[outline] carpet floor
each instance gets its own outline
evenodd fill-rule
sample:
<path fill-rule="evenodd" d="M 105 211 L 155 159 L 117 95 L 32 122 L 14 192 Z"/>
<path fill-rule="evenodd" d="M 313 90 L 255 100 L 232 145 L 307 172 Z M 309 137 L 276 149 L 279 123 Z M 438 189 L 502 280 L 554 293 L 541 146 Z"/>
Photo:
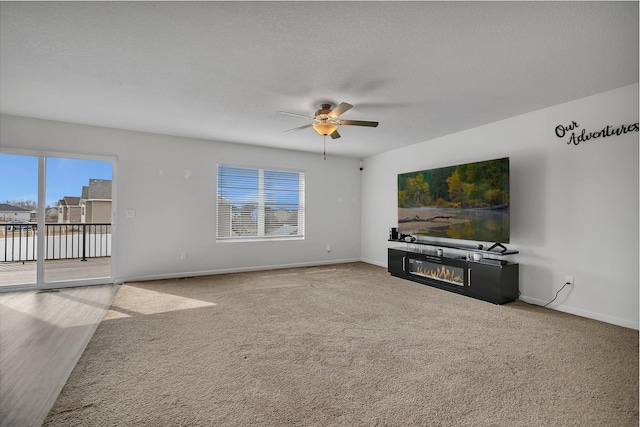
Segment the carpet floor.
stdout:
<path fill-rule="evenodd" d="M 45 421 L 44 426 L 252 426 L 617 426 L 638 426 L 638 331 L 515 301 L 505 305 L 496 305 L 389 276 L 385 269 L 362 263 L 325 266 L 122 284 L 109 312 L 103 319 Z"/>

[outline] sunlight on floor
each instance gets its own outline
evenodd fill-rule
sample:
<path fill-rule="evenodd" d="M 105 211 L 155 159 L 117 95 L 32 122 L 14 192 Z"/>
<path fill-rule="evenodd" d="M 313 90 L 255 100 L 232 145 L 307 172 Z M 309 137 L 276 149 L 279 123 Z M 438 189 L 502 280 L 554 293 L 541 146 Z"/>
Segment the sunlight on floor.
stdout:
<path fill-rule="evenodd" d="M 100 323 L 104 312 L 95 308 L 102 308 L 100 304 L 93 300 L 91 296 L 86 297 L 81 288 L 70 288 L 66 290 L 34 291 L 27 291 L 4 294 L 0 304 L 0 311 L 11 309 L 57 327 L 68 328 Z M 59 314 L 61 303 L 68 309 L 64 317 Z"/>
<path fill-rule="evenodd" d="M 107 320 L 134 316 L 139 314 L 146 315 L 155 314 L 181 310 L 211 306 L 215 306 L 217 304 L 179 296 L 145 289 L 138 287 L 127 285 L 122 285 L 116 296 L 111 308 L 107 312 L 103 320 Z"/>

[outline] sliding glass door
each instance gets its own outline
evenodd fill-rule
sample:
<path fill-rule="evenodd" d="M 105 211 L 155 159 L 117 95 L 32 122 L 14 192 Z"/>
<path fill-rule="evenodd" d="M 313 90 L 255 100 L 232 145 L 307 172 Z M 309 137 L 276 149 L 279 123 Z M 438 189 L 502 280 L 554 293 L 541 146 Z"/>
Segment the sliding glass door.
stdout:
<path fill-rule="evenodd" d="M 46 205 L 44 243 L 44 282 L 63 282 L 82 279 L 109 278 L 111 274 L 111 250 L 112 172 L 111 162 L 92 160 L 46 157 Z"/>
<path fill-rule="evenodd" d="M 107 283 L 111 277 L 112 257 L 113 165 L 111 161 L 96 159 L 0 154 L 0 170 L 10 172 L 10 178 L 0 181 L 0 253 L 0 285 L 35 285 L 39 287 L 50 287 L 99 283 Z"/>

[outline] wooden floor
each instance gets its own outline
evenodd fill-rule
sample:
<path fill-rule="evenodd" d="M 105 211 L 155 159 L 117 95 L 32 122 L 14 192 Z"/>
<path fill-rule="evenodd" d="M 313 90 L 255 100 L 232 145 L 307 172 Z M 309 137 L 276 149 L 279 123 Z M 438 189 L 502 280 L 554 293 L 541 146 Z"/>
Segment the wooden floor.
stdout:
<path fill-rule="evenodd" d="M 101 258 L 90 258 L 86 261 L 82 261 L 78 259 L 64 260 L 51 260 L 45 261 L 45 281 L 49 283 L 54 282 L 73 280 L 111 277 L 111 257 L 103 257 Z M 0 286 L 36 283 L 36 261 L 29 261 L 24 263 L 20 262 L 0 262 Z"/>
<path fill-rule="evenodd" d="M 100 285 L 48 291 L 29 291 L 0 293 L 0 426 L 41 426 L 66 381 L 112 301 L 118 289 L 119 285 Z"/>

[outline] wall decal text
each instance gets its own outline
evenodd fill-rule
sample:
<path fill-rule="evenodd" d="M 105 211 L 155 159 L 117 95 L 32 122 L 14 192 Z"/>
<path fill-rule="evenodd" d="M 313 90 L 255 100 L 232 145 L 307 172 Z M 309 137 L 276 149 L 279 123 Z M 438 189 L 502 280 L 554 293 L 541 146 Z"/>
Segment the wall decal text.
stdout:
<path fill-rule="evenodd" d="M 565 138 L 568 134 L 567 145 L 572 144 L 577 145 L 583 142 L 593 139 L 615 136 L 619 136 L 631 132 L 640 132 L 640 127 L 638 122 L 632 124 L 615 127 L 608 125 L 604 128 L 600 130 L 592 132 L 582 129 L 580 133 L 576 129 L 580 127 L 577 122 L 573 121 L 568 125 L 558 125 L 555 129 L 555 133 L 558 138 Z"/>

